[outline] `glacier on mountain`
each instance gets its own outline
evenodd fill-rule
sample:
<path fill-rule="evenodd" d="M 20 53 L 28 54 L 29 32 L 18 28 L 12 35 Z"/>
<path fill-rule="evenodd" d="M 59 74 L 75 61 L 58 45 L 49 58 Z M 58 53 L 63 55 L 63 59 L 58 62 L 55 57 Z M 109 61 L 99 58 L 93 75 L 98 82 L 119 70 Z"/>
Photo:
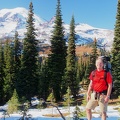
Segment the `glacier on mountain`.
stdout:
<path fill-rule="evenodd" d="M 15 34 L 15 31 L 18 31 L 19 37 L 22 38 L 24 37 L 26 30 L 26 22 L 28 15 L 28 10 L 24 8 L 20 7 L 16 7 L 18 8 L 10 9 L 4 9 L 0 10 L 0 38 L 9 38 L 7 37 L 13 38 Z M 92 42 L 96 38 L 98 42 L 99 45 L 103 47 L 106 47 L 106 49 L 110 49 L 112 46 L 114 35 L 114 31 L 112 30 L 104 29 L 100 28 L 96 28 L 91 26 L 87 24 L 82 23 L 78 23 L 76 24 L 75 25 L 76 38 L 76 43 L 77 45 L 84 44 L 88 44 Z M 50 44 L 50 39 L 52 32 L 54 24 L 55 16 L 51 17 L 51 20 L 47 21 L 46 21 L 40 17 L 35 14 L 34 13 L 35 26 L 37 35 L 36 39 L 37 38 L 40 42 Z M 69 24 L 65 24 L 63 21 L 63 23 L 65 34 L 65 38 L 68 38 L 69 36 Z"/>

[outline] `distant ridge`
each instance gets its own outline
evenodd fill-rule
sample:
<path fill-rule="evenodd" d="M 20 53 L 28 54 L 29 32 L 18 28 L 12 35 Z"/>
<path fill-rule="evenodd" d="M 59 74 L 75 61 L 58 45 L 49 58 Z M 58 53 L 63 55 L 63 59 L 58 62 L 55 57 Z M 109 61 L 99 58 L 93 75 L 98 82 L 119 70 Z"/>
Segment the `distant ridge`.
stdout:
<path fill-rule="evenodd" d="M 21 38 L 23 38 L 26 31 L 26 20 L 28 16 L 28 10 L 24 8 L 20 7 L 12 9 L 4 9 L 0 10 L 0 38 L 12 37 L 13 38 L 16 30 L 17 31 L 18 31 L 20 39 Z M 77 23 L 75 28 L 76 34 L 76 39 L 77 37 L 76 43 L 77 45 L 82 44 L 87 44 L 92 43 L 95 37 L 98 41 L 98 44 L 102 46 L 106 47 L 106 49 L 111 49 L 113 41 L 114 35 L 114 34 L 113 30 L 104 29 L 100 28 L 96 28 L 84 23 Z M 51 32 L 53 29 L 55 17 L 53 15 L 49 21 L 45 21 L 42 17 L 38 17 L 35 13 L 34 15 L 35 21 L 35 28 L 37 29 L 36 34 L 37 32 L 37 39 L 42 43 L 49 44 L 50 46 L 50 39 L 52 32 Z M 64 23 L 63 24 L 65 32 L 65 38 L 68 38 L 69 36 L 69 25 Z"/>

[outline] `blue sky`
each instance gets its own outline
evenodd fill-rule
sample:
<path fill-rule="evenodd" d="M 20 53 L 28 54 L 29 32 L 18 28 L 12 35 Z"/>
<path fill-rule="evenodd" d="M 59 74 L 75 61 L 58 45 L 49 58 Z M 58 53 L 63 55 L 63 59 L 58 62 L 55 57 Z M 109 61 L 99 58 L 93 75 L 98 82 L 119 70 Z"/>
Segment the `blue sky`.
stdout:
<path fill-rule="evenodd" d="M 72 15 L 74 15 L 75 21 L 75 23 L 83 23 L 88 24 L 94 27 L 101 28 L 109 29 L 113 30 L 115 25 L 117 9 L 117 4 L 118 0 L 61 0 L 61 6 L 62 18 L 65 23 L 70 24 L 71 19 Z M 48 20 L 48 21 L 55 15 L 56 11 L 57 0 L 0 0 L 0 9 L 9 8 L 24 7 L 27 9 L 29 8 L 29 4 L 31 1 L 33 2 L 34 12 L 36 14 L 43 19 Z"/>

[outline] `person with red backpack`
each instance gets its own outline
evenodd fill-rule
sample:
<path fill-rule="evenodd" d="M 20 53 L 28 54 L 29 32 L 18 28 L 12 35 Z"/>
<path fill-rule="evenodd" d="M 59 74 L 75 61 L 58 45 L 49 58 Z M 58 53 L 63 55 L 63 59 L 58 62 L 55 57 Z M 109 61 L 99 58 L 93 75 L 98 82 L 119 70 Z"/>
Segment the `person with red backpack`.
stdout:
<path fill-rule="evenodd" d="M 92 118 L 92 114 L 91 110 L 94 109 L 95 109 L 95 107 L 99 105 L 100 106 L 100 110 L 102 117 L 101 115 L 101 120 L 106 120 L 106 116 L 108 101 L 109 101 L 112 88 L 112 76 L 110 72 L 108 71 L 106 74 L 106 81 L 104 75 L 105 75 L 104 72 L 105 74 L 104 65 L 103 59 L 102 57 L 98 57 L 96 60 L 96 70 L 92 71 L 89 77 L 90 81 L 87 92 L 87 102 L 88 100 L 86 107 L 86 112 L 88 120 L 91 120 Z"/>

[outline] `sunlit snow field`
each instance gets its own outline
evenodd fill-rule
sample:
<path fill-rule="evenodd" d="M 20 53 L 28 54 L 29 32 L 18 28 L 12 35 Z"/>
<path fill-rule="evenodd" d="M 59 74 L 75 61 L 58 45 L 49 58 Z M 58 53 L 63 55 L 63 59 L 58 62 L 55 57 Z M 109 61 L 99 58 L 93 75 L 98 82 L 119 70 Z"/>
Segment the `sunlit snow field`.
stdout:
<path fill-rule="evenodd" d="M 33 116 L 31 117 L 35 119 L 33 120 L 63 120 L 63 118 L 59 118 L 61 117 L 57 118 L 51 117 L 52 118 L 48 117 L 47 118 L 43 115 L 48 114 L 53 114 L 54 117 L 54 114 L 59 114 L 58 110 L 54 107 L 54 108 L 38 109 L 29 109 L 29 112 L 28 110 L 27 114 L 31 114 Z M 116 108 L 120 107 L 120 106 L 108 106 L 108 110 L 107 114 L 108 116 L 107 120 L 116 120 L 120 119 L 120 113 L 116 110 L 113 108 L 118 107 Z M 19 113 L 15 113 L 10 115 L 10 117 L 8 116 L 7 115 L 5 119 L 4 118 L 2 110 L 0 113 L 0 120 L 19 120 L 19 119 L 21 116 L 21 114 Z M 73 120 L 72 117 L 73 117 L 73 113 L 75 109 L 75 107 L 70 107 L 70 115 L 65 117 L 66 120 Z M 59 111 L 60 109 L 61 113 L 64 113 L 69 112 L 69 109 L 66 107 L 67 108 L 59 107 Z M 93 114 L 93 116 L 92 120 L 101 120 L 100 115 L 98 114 Z M 99 106 L 93 111 L 99 113 Z M 86 110 L 85 109 L 85 107 L 79 106 L 82 111 Z M 82 118 L 79 120 L 87 120 L 86 118 Z"/>

